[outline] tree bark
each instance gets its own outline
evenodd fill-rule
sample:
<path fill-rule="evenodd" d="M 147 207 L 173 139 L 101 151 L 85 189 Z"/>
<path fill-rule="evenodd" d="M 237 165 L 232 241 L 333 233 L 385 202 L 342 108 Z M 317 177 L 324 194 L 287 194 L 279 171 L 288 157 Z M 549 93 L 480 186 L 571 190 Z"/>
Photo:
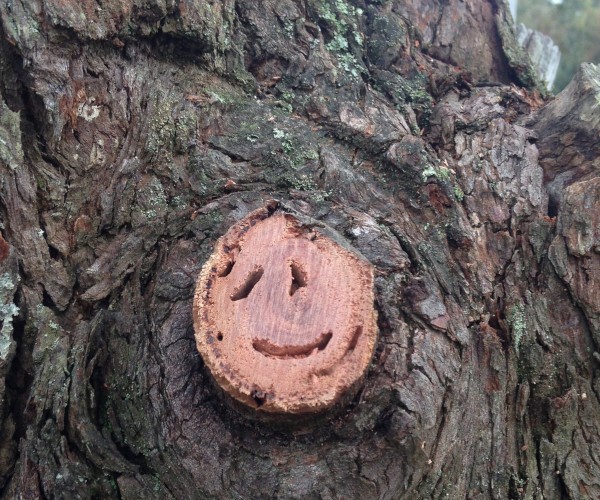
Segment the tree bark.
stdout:
<path fill-rule="evenodd" d="M 0 479 L 4 498 L 574 498 L 600 498 L 600 302 L 598 154 L 600 70 L 587 65 L 560 97 L 544 106 L 525 56 L 518 48 L 506 5 L 495 1 L 225 0 L 5 0 L 1 2 L 0 102 Z M 338 232 L 374 266 L 379 333 L 376 352 L 362 388 L 350 403 L 325 416 L 293 425 L 265 423 L 233 408 L 213 384 L 195 346 L 191 307 L 195 282 L 217 239 L 236 222 L 271 199 Z"/>

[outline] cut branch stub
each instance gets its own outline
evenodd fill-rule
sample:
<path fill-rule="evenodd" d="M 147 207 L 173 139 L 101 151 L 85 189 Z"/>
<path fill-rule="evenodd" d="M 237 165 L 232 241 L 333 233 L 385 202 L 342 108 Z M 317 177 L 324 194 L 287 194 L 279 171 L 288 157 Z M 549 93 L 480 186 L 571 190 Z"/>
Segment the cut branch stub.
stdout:
<path fill-rule="evenodd" d="M 235 399 L 249 406 L 268 413 L 299 414 L 314 413 L 332 407 L 345 395 L 352 395 L 365 374 L 374 350 L 377 335 L 376 314 L 374 309 L 373 268 L 367 261 L 342 247 L 325 235 L 305 228 L 294 216 L 271 208 L 258 209 L 233 226 L 216 244 L 216 249 L 203 268 L 198 281 L 194 301 L 194 323 L 197 348 L 219 386 Z"/>

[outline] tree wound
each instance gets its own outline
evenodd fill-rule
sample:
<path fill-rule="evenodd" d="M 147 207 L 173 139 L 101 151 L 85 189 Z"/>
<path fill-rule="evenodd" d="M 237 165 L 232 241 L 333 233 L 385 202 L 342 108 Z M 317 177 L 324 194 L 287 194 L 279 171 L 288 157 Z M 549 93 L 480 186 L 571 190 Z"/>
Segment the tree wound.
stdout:
<path fill-rule="evenodd" d="M 364 376 L 373 353 L 377 335 L 376 314 L 374 310 L 373 269 L 369 263 L 325 236 L 306 231 L 295 217 L 280 211 L 261 209 L 252 213 L 232 227 L 217 243 L 214 252 L 204 267 L 199 278 L 194 299 L 194 319 L 197 347 L 217 383 L 233 398 L 262 412 L 277 413 L 315 413 L 339 403 L 344 395 L 350 395 Z"/>

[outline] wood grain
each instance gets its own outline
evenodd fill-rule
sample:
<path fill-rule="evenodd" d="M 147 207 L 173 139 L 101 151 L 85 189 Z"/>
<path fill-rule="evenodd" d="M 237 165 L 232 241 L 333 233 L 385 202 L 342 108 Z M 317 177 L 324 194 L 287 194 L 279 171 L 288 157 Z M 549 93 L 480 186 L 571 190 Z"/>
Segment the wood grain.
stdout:
<path fill-rule="evenodd" d="M 334 405 L 362 379 L 373 353 L 377 334 L 376 315 L 373 305 L 373 268 L 367 261 L 345 249 L 328 237 L 302 225 L 295 217 L 271 206 L 254 212 L 232 227 L 217 243 L 215 251 L 203 268 L 197 286 L 194 303 L 194 322 L 198 349 L 218 384 L 235 399 L 261 411 L 292 414 L 317 412 Z"/>

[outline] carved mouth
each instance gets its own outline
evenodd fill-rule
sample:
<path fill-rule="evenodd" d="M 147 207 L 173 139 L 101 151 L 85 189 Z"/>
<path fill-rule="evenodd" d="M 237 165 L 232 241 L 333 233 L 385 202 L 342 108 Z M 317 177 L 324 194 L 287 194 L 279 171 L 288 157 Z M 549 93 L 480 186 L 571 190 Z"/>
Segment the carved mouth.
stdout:
<path fill-rule="evenodd" d="M 268 357 L 272 357 L 281 359 L 294 358 L 305 358 L 311 355 L 316 350 L 321 351 L 325 349 L 329 343 L 332 337 L 332 332 L 328 331 L 320 335 L 314 342 L 303 345 L 288 345 L 282 346 L 271 343 L 269 340 L 263 339 L 255 339 L 252 344 L 253 348 L 258 352 Z"/>

